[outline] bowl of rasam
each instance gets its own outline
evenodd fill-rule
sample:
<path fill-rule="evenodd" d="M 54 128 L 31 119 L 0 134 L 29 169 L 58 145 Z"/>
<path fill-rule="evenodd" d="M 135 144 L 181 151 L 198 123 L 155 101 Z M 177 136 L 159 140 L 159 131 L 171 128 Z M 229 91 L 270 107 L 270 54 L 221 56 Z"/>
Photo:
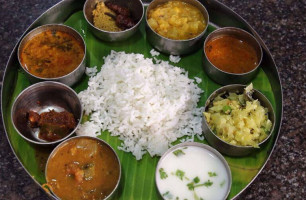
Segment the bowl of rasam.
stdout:
<path fill-rule="evenodd" d="M 204 45 L 203 67 L 208 76 L 214 81 L 222 85 L 232 84 L 236 83 L 245 84 L 251 81 L 257 74 L 262 58 L 262 51 L 261 47 L 259 43 L 253 35 L 244 30 L 238 28 L 232 27 L 224 27 L 216 30 L 209 34 L 205 40 Z"/>

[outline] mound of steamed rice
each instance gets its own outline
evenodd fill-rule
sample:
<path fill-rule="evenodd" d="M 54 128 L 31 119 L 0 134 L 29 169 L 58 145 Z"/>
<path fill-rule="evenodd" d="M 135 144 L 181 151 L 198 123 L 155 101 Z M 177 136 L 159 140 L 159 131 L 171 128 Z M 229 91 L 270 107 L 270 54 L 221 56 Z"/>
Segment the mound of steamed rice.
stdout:
<path fill-rule="evenodd" d="M 203 91 L 199 88 L 193 79 L 189 79 L 186 70 L 171 65 L 167 62 L 163 61 L 158 64 L 154 64 L 151 58 L 146 58 L 141 54 L 127 54 L 123 52 L 117 52 L 113 51 L 105 59 L 105 64 L 102 66 L 101 71 L 94 76 L 90 77 L 87 89 L 79 93 L 79 97 L 81 101 L 86 115 L 90 115 L 90 120 L 81 125 L 77 131 L 78 135 L 98 136 L 103 131 L 108 130 L 112 136 L 118 136 L 123 142 L 118 148 L 126 152 L 130 152 L 139 160 L 147 151 L 151 156 L 158 155 L 162 155 L 174 141 L 183 136 L 189 136 L 189 141 L 202 134 L 201 123 L 202 108 L 196 108 L 200 95 Z M 195 81 L 200 82 L 199 77 Z"/>

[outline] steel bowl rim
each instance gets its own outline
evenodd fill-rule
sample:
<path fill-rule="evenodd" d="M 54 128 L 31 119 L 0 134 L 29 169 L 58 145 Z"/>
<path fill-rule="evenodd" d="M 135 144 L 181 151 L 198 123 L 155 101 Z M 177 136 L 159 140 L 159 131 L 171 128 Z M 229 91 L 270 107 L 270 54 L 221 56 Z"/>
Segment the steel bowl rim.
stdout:
<path fill-rule="evenodd" d="M 65 84 L 60 82 L 52 81 L 45 81 L 43 82 L 39 82 L 32 85 L 31 85 L 20 92 L 20 93 L 15 99 L 12 105 L 11 116 L 11 120 L 14 128 L 20 136 L 26 140 L 27 141 L 31 143 L 44 146 L 47 145 L 51 145 L 59 143 L 65 140 L 74 134 L 79 126 L 80 126 L 82 117 L 83 115 L 83 107 L 81 102 L 76 92 L 71 88 Z M 26 137 L 19 131 L 15 125 L 13 118 L 14 113 L 12 112 L 16 105 L 17 100 L 27 91 L 35 87 L 44 87 L 47 85 L 60 85 L 64 87 L 70 91 L 76 96 L 81 109 L 80 110 L 80 115 L 76 127 L 66 136 L 65 137 L 55 141 L 49 142 L 41 142 L 30 139 Z"/>
<path fill-rule="evenodd" d="M 116 34 L 121 34 L 125 32 L 127 32 L 133 29 L 138 27 L 142 20 L 144 15 L 144 6 L 141 0 L 139 0 L 137 1 L 141 4 L 142 10 L 142 14 L 138 22 L 132 27 L 131 28 L 120 31 L 107 31 L 99 28 L 95 26 L 89 21 L 85 11 L 86 10 L 85 8 L 88 3 L 91 0 L 86 0 L 85 4 L 84 2 L 83 11 L 83 15 L 85 19 L 90 26 L 91 27 L 98 31 L 105 33 Z"/>
<path fill-rule="evenodd" d="M 32 77 L 33 77 L 42 81 L 56 81 L 63 78 L 67 77 L 72 74 L 76 71 L 81 67 L 82 67 L 82 63 L 85 61 L 86 57 L 86 44 L 83 37 L 82 37 L 80 33 L 73 28 L 69 26 L 63 24 L 59 24 L 51 23 L 49 24 L 45 24 L 37 27 L 28 32 L 21 40 L 18 46 L 17 53 L 17 55 L 18 61 L 20 65 L 24 70 L 26 73 Z M 38 29 L 48 28 L 48 27 L 52 28 L 53 27 L 63 27 L 64 29 L 68 29 L 78 35 L 82 42 L 82 44 L 84 47 L 84 53 L 83 57 L 81 61 L 75 69 L 67 74 L 66 74 L 62 76 L 54 77 L 50 78 L 42 77 L 37 76 L 29 72 L 21 63 L 20 58 L 21 48 L 21 44 L 23 44 L 25 39 L 31 36 L 31 34 L 35 31 L 40 30 Z M 47 30 L 43 30 L 33 36 L 33 37 L 40 33 L 41 33 Z M 70 35 L 73 37 L 75 36 Z"/>
<path fill-rule="evenodd" d="M 207 10 L 203 4 L 197 0 L 191 0 L 198 3 L 204 10 L 207 15 L 207 21 L 204 29 L 201 33 L 194 37 L 189 39 L 181 40 L 177 40 L 168 38 L 163 36 L 158 33 L 153 29 L 151 27 L 148 22 L 148 13 L 150 9 L 149 8 L 152 3 L 157 0 L 152 0 L 147 6 L 146 12 L 146 16 L 145 18 L 147 27 L 149 27 L 151 31 L 152 31 L 162 39 L 171 42 L 188 42 L 200 39 L 202 37 L 203 37 L 207 30 L 209 23 L 209 14 Z M 172 0 L 167 0 L 167 2 L 171 1 Z M 164 1 L 162 4 L 165 3 Z"/>
<path fill-rule="evenodd" d="M 251 74 L 257 71 L 260 66 L 263 58 L 263 51 L 261 46 L 257 39 L 250 33 L 240 28 L 234 27 L 220 27 L 222 28 L 218 28 L 210 33 L 206 38 L 204 42 L 203 49 L 203 53 L 206 59 L 214 69 L 216 69 L 218 72 L 223 73 L 226 75 L 242 76 Z M 215 33 L 224 31 L 226 30 L 234 30 L 240 32 L 249 36 L 255 41 L 258 46 L 260 50 L 260 58 L 255 68 L 247 72 L 241 73 L 237 73 L 227 72 L 216 67 L 209 59 L 206 54 L 205 48 L 208 41 L 211 39 L 210 36 Z M 228 34 L 223 34 L 226 35 Z M 252 44 L 251 46 L 253 46 Z"/>
<path fill-rule="evenodd" d="M 204 105 L 204 113 L 206 109 L 210 104 L 211 104 L 214 99 L 212 99 L 212 96 L 215 95 L 219 94 L 222 89 L 235 86 L 237 89 L 241 87 L 245 88 L 248 85 L 238 84 L 229 84 L 231 85 L 226 85 L 219 88 L 210 94 L 206 101 Z M 258 144 L 259 146 L 263 144 L 271 137 L 274 130 L 275 124 L 275 120 L 276 118 L 274 109 L 271 103 L 267 97 L 257 89 L 253 88 L 254 92 L 256 92 L 266 100 L 272 109 L 272 113 L 274 120 L 272 124 L 272 127 L 270 131 L 268 136 L 262 141 L 259 143 Z M 225 144 L 236 148 L 245 149 L 258 149 L 252 146 L 242 146 L 231 144 L 223 140 L 212 131 L 210 126 L 207 122 L 206 118 L 203 114 L 203 120 L 202 120 L 208 128 L 211 133 L 212 134 L 220 141 Z M 259 100 L 258 101 L 261 103 Z M 265 106 L 264 108 L 266 108 Z"/>
<path fill-rule="evenodd" d="M 184 142 L 173 146 L 170 148 L 165 152 L 163 154 L 158 161 L 158 162 L 155 168 L 155 184 L 157 188 L 160 195 L 161 195 L 157 182 L 158 170 L 157 170 L 162 162 L 168 154 L 172 152 L 176 149 L 182 147 L 188 147 L 190 146 L 202 148 L 207 150 L 215 155 L 223 164 L 226 169 L 227 174 L 229 179 L 229 184 L 226 195 L 224 198 L 225 199 L 227 198 L 231 190 L 232 182 L 232 175 L 231 170 L 228 163 L 222 154 L 219 152 L 214 148 L 206 144 L 197 142 Z"/>
<path fill-rule="evenodd" d="M 119 174 L 117 182 L 111 193 L 106 197 L 103 199 L 105 200 L 109 199 L 117 190 L 119 186 L 121 180 L 122 168 L 120 160 L 117 153 L 116 152 L 112 146 L 102 139 L 98 138 L 99 137 L 86 136 L 82 135 L 84 136 L 79 135 L 81 136 L 77 136 L 71 137 L 63 141 L 55 147 L 49 155 L 45 166 L 45 170 L 44 174 L 46 179 L 47 179 L 47 167 L 50 160 L 54 155 L 57 151 L 59 149 L 66 143 L 72 140 L 85 138 L 99 141 L 100 142 L 104 145 L 106 145 L 111 149 L 115 156 L 118 162 L 119 168 Z M 57 198 L 59 198 L 52 190 L 51 186 L 49 189 L 50 189 L 53 195 Z"/>

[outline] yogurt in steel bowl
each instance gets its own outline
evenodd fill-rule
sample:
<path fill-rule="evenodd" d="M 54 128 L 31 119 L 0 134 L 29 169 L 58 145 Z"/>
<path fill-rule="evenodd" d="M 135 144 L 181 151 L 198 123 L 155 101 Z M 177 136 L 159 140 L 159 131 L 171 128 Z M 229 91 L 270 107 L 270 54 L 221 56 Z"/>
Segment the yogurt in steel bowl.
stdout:
<path fill-rule="evenodd" d="M 168 150 L 162 157 L 157 165 L 156 174 L 156 184 L 161 196 L 165 199 L 193 199 L 198 200 L 202 199 L 209 200 L 209 199 L 218 200 L 226 199 L 229 193 L 231 185 L 231 173 L 228 165 L 224 158 L 214 149 L 207 145 L 194 142 L 189 142 L 177 145 Z"/>

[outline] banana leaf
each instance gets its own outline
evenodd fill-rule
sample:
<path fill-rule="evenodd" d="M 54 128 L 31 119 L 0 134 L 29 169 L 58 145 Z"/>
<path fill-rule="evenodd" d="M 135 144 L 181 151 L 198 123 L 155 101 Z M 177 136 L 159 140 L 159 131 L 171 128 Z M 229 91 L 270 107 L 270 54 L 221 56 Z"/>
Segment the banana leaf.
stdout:
<path fill-rule="evenodd" d="M 6 94 L 7 98 L 2 95 L 2 104 L 3 117 L 8 139 L 16 155 L 24 167 L 27 171 L 37 183 L 42 185 L 46 182 L 44 172 L 46 161 L 52 149 L 33 145 L 27 142 L 17 133 L 12 124 L 10 116 L 13 102 L 20 92 L 31 84 L 21 69 L 16 59 L 10 63 L 16 70 L 13 72 L 7 72 L 6 77 L 13 84 L 5 85 L 5 79 L 2 94 Z M 261 170 L 268 158 L 277 138 L 278 128 L 280 122 L 281 111 L 279 107 L 280 101 L 275 98 L 275 92 L 272 88 L 271 75 L 263 69 L 272 67 L 263 65 L 270 62 L 262 63 L 262 65 L 258 74 L 252 82 L 254 87 L 262 92 L 270 101 L 277 112 L 277 126 L 272 134 L 272 137 L 264 147 L 248 156 L 239 158 L 226 156 L 225 157 L 231 169 L 232 175 L 232 185 L 228 200 L 239 194 L 244 188 L 248 186 Z M 141 160 L 137 161 L 133 155 L 122 151 L 117 148 L 122 142 L 116 137 L 110 136 L 109 132 L 105 131 L 99 137 L 109 143 L 117 151 L 122 167 L 122 179 L 120 183 L 119 190 L 115 199 L 122 199 L 126 200 L 133 199 L 161 199 L 155 185 L 155 170 L 159 157 L 155 157 L 145 154 Z M 99 71 L 104 61 L 103 57 L 109 55 L 111 50 L 120 51 L 124 51 L 128 53 L 140 53 L 147 57 L 151 57 L 150 51 L 153 47 L 146 41 L 145 22 L 142 23 L 138 32 L 129 39 L 123 42 L 114 43 L 104 42 L 96 38 L 90 31 L 87 23 L 83 16 L 82 11 L 77 11 L 66 20 L 65 24 L 77 30 L 83 37 L 86 43 L 87 49 L 87 54 L 86 63 L 87 67 L 92 67 L 97 66 Z M 189 55 L 183 56 L 180 62 L 174 65 L 185 69 L 188 73 L 189 78 L 199 77 L 203 81 L 198 85 L 204 91 L 198 104 L 199 107 L 203 106 L 209 95 L 221 86 L 211 80 L 205 73 L 202 66 L 202 49 L 199 50 Z M 85 74 L 80 82 L 72 87 L 77 93 L 87 88 L 88 78 Z M 156 58 L 169 61 L 169 55 L 161 54 Z M 217 29 L 214 25 L 210 24 L 207 33 Z M 195 140 L 198 142 L 207 143 L 205 141 Z"/>

